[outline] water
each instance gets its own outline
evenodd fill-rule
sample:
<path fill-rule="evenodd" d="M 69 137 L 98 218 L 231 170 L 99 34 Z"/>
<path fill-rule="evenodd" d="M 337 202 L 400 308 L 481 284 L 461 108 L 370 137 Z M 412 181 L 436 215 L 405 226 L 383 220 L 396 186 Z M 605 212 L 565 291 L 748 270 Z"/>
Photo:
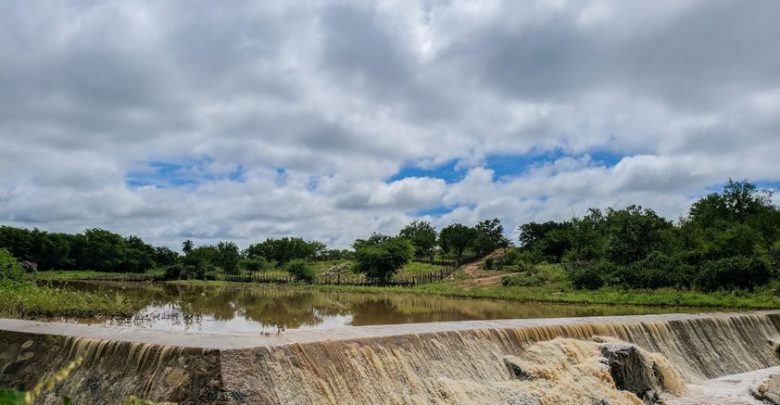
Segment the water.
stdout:
<path fill-rule="evenodd" d="M 275 332 L 280 329 L 321 329 L 334 327 L 448 321 L 532 318 L 578 317 L 683 312 L 693 313 L 707 311 L 703 308 L 631 306 L 625 305 L 572 305 L 533 303 L 522 303 L 485 299 L 455 298 L 392 293 L 370 294 L 311 291 L 271 285 L 236 287 L 201 286 L 128 282 L 55 282 L 56 287 L 85 291 L 117 291 L 135 300 L 139 300 L 145 305 L 131 318 L 99 319 L 63 319 L 67 321 L 93 323 L 161 330 L 216 332 Z"/>
<path fill-rule="evenodd" d="M 681 316 L 674 319 L 618 317 L 600 319 L 590 324 L 577 319 L 546 323 L 526 321 L 526 325 L 464 330 L 424 331 L 393 336 L 368 336 L 356 339 L 316 341 L 225 350 L 184 348 L 147 342 L 129 342 L 82 337 L 38 336 L 32 333 L 0 333 L 0 385 L 15 386 L 35 381 L 77 359 L 84 360 L 55 390 L 59 396 L 69 395 L 76 403 L 118 403 L 131 394 L 158 401 L 174 401 L 179 403 L 360 404 L 390 403 L 395 404 L 623 404 L 642 405 L 642 400 L 624 390 L 619 390 L 603 357 L 603 348 L 636 344 L 639 356 L 636 362 L 627 362 L 626 372 L 635 380 L 647 381 L 652 389 L 669 400 L 687 399 L 680 403 L 725 403 L 720 401 L 690 402 L 697 394 L 696 387 L 710 387 L 710 379 L 780 366 L 774 343 L 780 334 L 780 312 L 700 316 Z M 523 373 L 512 371 L 507 364 L 519 366 Z"/>

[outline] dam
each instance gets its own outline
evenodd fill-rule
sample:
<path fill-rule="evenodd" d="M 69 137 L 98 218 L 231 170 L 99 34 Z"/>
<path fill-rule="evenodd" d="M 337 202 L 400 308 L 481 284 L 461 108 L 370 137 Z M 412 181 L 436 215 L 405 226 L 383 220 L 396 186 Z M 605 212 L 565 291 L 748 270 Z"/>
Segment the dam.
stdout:
<path fill-rule="evenodd" d="M 78 358 L 83 362 L 47 396 L 39 398 L 37 403 L 54 404 L 65 394 L 79 404 L 118 404 L 131 395 L 156 401 L 169 401 L 184 404 L 208 403 L 221 404 L 429 404 L 492 403 L 523 404 L 642 404 L 665 398 L 669 403 L 703 393 L 691 392 L 723 377 L 763 370 L 765 374 L 779 374 L 780 311 L 742 313 L 680 314 L 418 323 L 285 331 L 274 333 L 194 333 L 6 319 L 0 320 L 0 386 L 26 388 Z"/>

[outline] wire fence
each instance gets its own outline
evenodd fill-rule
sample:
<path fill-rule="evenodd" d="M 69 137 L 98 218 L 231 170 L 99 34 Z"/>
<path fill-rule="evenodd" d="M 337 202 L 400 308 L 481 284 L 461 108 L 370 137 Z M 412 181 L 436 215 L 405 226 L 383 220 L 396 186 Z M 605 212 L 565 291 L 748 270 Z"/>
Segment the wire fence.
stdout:
<path fill-rule="evenodd" d="M 438 270 L 429 272 L 411 275 L 396 275 L 388 280 L 369 278 L 364 275 L 351 273 L 349 274 L 321 274 L 314 277 L 310 284 L 325 285 L 375 286 L 412 286 L 436 282 L 448 279 L 457 268 L 454 264 L 441 266 Z M 260 272 L 248 272 L 243 274 L 231 275 L 225 275 L 225 281 L 264 283 L 286 284 L 298 281 L 291 275 L 271 275 Z"/>

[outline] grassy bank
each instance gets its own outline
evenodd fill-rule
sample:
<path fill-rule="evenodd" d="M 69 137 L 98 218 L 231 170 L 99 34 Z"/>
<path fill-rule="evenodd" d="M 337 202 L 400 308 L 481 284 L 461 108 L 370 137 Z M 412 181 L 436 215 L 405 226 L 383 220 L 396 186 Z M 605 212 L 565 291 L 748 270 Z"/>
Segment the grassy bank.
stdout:
<path fill-rule="evenodd" d="M 132 302 L 120 294 L 97 292 L 81 292 L 71 291 L 27 283 L 7 281 L 0 281 L 0 316 L 18 318 L 49 317 L 66 317 L 127 316 L 132 315 L 140 308 L 140 304 Z"/>
<path fill-rule="evenodd" d="M 776 281 L 752 292 L 741 290 L 729 292 L 705 292 L 667 288 L 651 290 L 636 290 L 612 288 L 604 288 L 597 290 L 575 290 L 562 274 L 562 269 L 554 265 L 542 265 L 526 273 L 504 273 L 527 284 L 506 286 L 499 284 L 484 286 L 472 282 L 483 276 L 496 276 L 501 277 L 501 273 L 480 270 L 475 279 L 461 270 L 455 274 L 454 280 L 409 287 L 393 287 L 296 284 L 288 286 L 274 286 L 274 288 L 287 288 L 324 291 L 335 291 L 369 293 L 401 293 L 458 297 L 498 299 L 519 302 L 541 302 L 575 304 L 608 304 L 737 308 L 772 309 L 780 308 L 780 282 Z M 38 280 L 103 280 L 126 281 L 139 276 L 120 273 L 104 273 L 88 271 L 66 271 L 62 272 L 38 272 Z M 252 284 L 222 281 L 209 281 L 191 280 L 189 281 L 172 281 L 168 283 L 203 285 L 257 286 L 261 284 Z M 100 308 L 99 302 L 113 300 L 104 298 L 95 301 L 94 308 Z M 122 301 L 114 296 L 113 301 Z"/>
<path fill-rule="evenodd" d="M 43 271 L 36 273 L 35 279 L 45 281 L 49 280 L 56 281 L 81 280 L 96 280 L 119 281 L 151 281 L 162 277 L 165 272 L 161 269 L 154 269 L 144 273 L 129 273 L 103 272 L 87 270 L 50 271 Z"/>

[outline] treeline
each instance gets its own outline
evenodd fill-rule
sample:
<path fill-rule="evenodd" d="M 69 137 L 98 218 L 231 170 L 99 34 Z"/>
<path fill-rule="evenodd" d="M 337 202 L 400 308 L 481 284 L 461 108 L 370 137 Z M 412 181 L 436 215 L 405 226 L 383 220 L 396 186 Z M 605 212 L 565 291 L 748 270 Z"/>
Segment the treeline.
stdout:
<path fill-rule="evenodd" d="M 0 226 L 0 248 L 5 248 L 17 259 L 40 270 L 63 269 L 61 270 L 84 269 L 113 272 L 143 272 L 153 267 L 174 264 L 179 254 L 166 247 L 154 247 L 144 242 L 140 237 L 134 236 L 125 237 L 102 229 L 90 229 L 78 234 L 56 233 L 5 226 Z"/>
<path fill-rule="evenodd" d="M 467 254 L 482 255 L 508 243 L 503 234 L 503 228 L 497 218 L 480 222 L 474 228 L 457 223 L 446 227 L 439 233 L 429 222 L 415 221 L 403 228 L 397 236 L 374 235 L 366 240 L 359 239 L 353 245 L 353 250 L 328 249 L 325 243 L 318 241 L 307 241 L 298 237 L 267 238 L 264 242 L 252 244 L 242 251 L 234 242 L 226 241 L 213 245 L 196 246 L 191 240 L 183 241 L 181 254 L 166 247 L 154 247 L 136 236 L 124 236 L 101 229 L 89 229 L 77 234 L 57 233 L 4 226 L 0 226 L 0 248 L 5 248 L 29 269 L 52 270 L 91 270 L 111 272 L 144 272 L 153 268 L 165 268 L 166 278 L 194 278 L 205 279 L 216 278 L 219 273 L 235 274 L 241 271 L 259 271 L 274 268 L 284 268 L 302 279 L 310 279 L 313 274 L 304 263 L 319 260 L 357 260 L 356 271 L 363 272 L 370 278 L 386 280 L 408 261 L 415 257 L 432 261 L 437 253 L 448 255 L 459 261 Z"/>
<path fill-rule="evenodd" d="M 509 245 L 509 241 L 503 236 L 503 227 L 499 220 L 495 219 L 484 220 L 471 227 L 457 223 L 446 226 L 439 233 L 428 221 L 414 221 L 400 230 L 398 237 L 409 240 L 414 249 L 414 255 L 419 258 L 427 258 L 432 261 L 434 257 L 438 252 L 454 256 L 459 262 L 467 252 L 471 252 L 474 256 L 483 256 L 500 247 L 505 247 Z"/>
<path fill-rule="evenodd" d="M 771 192 L 759 189 L 752 182 L 728 180 L 721 193 L 712 193 L 695 202 L 687 214 L 676 224 L 658 215 L 652 210 L 633 205 L 623 209 L 590 209 L 586 215 L 561 222 L 529 223 L 519 226 L 521 250 L 528 261 L 564 263 L 570 272 L 570 277 L 575 287 L 593 289 L 605 286 L 617 286 L 635 288 L 657 288 L 661 287 L 694 288 L 706 291 L 742 289 L 750 289 L 765 284 L 775 277 L 780 259 L 780 210 L 772 204 Z"/>
<path fill-rule="evenodd" d="M 301 279 L 306 280 L 313 278 L 313 272 L 303 263 L 314 260 L 331 260 L 342 259 L 351 257 L 351 252 L 327 249 L 326 245 L 319 241 L 307 241 L 301 238 L 293 237 L 269 238 L 260 243 L 250 245 L 245 251 L 240 251 L 237 245 L 232 242 L 220 242 L 216 245 L 208 245 L 195 247 L 191 239 L 183 242 L 182 247 L 183 255 L 173 264 L 166 267 L 165 277 L 169 279 L 215 279 L 219 273 L 236 274 L 243 270 L 250 271 L 258 271 L 281 267 L 286 269 Z"/>

